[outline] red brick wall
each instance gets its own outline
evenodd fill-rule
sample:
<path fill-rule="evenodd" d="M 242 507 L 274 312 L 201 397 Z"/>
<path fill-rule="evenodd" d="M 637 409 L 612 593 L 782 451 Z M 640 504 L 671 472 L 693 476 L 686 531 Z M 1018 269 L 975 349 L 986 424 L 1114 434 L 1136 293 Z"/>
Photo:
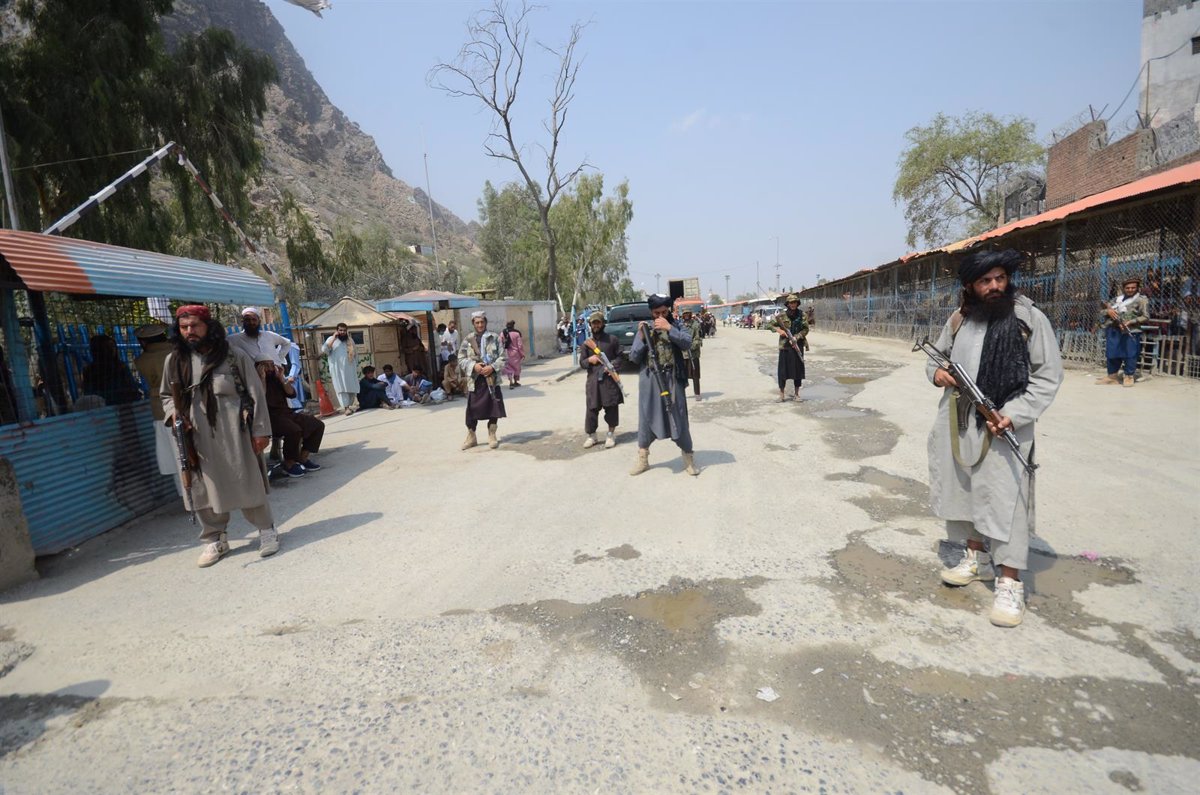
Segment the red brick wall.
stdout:
<path fill-rule="evenodd" d="M 1046 209 L 1050 209 L 1132 181 L 1151 172 L 1155 168 L 1153 132 L 1149 130 L 1138 130 L 1122 139 L 1105 145 L 1106 127 L 1104 121 L 1095 121 L 1084 126 L 1050 148 L 1047 165 Z"/>

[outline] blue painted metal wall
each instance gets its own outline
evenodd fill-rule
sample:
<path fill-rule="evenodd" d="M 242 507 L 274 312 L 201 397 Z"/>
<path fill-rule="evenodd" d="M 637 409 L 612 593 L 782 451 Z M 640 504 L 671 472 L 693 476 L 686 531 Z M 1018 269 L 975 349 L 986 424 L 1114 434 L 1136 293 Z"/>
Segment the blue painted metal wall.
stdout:
<path fill-rule="evenodd" d="M 107 407 L 43 419 L 30 426 L 11 425 L 0 427 L 0 457 L 8 459 L 14 468 L 35 554 L 57 553 L 128 521 L 176 497 L 172 477 L 159 474 L 156 463 L 153 421 L 147 400 L 128 405 Z"/>

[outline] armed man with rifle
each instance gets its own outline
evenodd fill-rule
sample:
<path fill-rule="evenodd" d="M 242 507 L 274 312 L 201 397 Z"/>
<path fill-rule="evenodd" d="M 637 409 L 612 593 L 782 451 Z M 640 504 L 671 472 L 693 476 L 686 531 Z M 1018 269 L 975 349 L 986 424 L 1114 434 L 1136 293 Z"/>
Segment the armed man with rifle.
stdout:
<path fill-rule="evenodd" d="M 779 346 L 777 370 L 777 377 L 779 389 L 779 402 L 786 401 L 785 386 L 789 378 L 793 383 L 793 399 L 798 400 L 805 375 L 805 366 L 803 351 L 807 346 L 807 337 L 809 326 L 805 314 L 799 310 L 800 298 L 798 293 L 790 293 L 785 300 L 786 311 L 777 314 L 768 322 L 767 328 L 777 330 L 779 337 Z"/>
<path fill-rule="evenodd" d="M 652 324 L 641 323 L 629 353 L 629 359 L 639 366 L 639 399 L 638 460 L 630 474 L 637 475 L 649 469 L 649 448 L 654 439 L 673 439 L 681 450 L 687 473 L 694 476 L 701 472 L 695 465 L 686 405 L 687 370 L 683 356 L 684 351 L 691 350 L 691 334 L 671 315 L 672 299 L 661 294 L 650 295 L 647 302 L 652 314 Z"/>
<path fill-rule="evenodd" d="M 1143 324 L 1149 322 L 1149 299 L 1140 293 L 1141 280 L 1135 277 L 1123 280 L 1121 293 L 1110 302 L 1103 302 L 1103 309 L 1100 318 L 1101 326 L 1105 331 L 1105 340 L 1107 375 L 1095 381 L 1098 384 L 1121 384 L 1126 387 L 1134 387 L 1137 362 L 1140 351 Z M 1121 369 L 1124 373 L 1122 382 Z"/>
<path fill-rule="evenodd" d="M 261 454 L 270 441 L 271 430 L 262 378 L 257 377 L 254 361 L 242 351 L 229 346 L 222 326 L 204 305 L 186 305 L 177 309 L 172 338 L 174 349 L 166 359 L 160 391 L 166 424 L 175 430 L 186 507 L 200 519 L 203 548 L 197 564 L 203 568 L 214 564 L 230 550 L 226 530 L 232 509 L 240 509 L 247 520 L 259 530 L 259 554 L 265 558 L 279 550 L 278 540 L 267 496 L 267 474 Z"/>
<path fill-rule="evenodd" d="M 927 364 L 927 377 L 944 391 L 928 444 L 932 511 L 945 522 L 949 540 L 967 544 L 963 559 L 955 567 L 941 570 L 941 579 L 946 585 L 961 586 L 977 580 L 996 579 L 994 602 L 989 617 L 994 626 L 1013 627 L 1022 622 L 1025 605 L 1020 572 L 1027 567 L 1029 538 L 1034 529 L 1034 423 L 1053 401 L 1064 375 L 1056 337 L 1048 319 L 1027 297 L 1018 294 L 1010 278 L 1024 259 L 1021 253 L 1010 249 L 1001 251 L 977 250 L 962 258 L 958 272 L 963 287 L 960 307 L 946 321 Z M 998 580 L 992 564 L 1000 566 Z"/>
<path fill-rule="evenodd" d="M 618 370 L 623 359 L 620 342 L 605 331 L 606 321 L 602 313 L 596 310 L 589 318 L 591 336 L 584 341 L 580 354 L 580 366 L 588 372 L 585 384 L 586 406 L 584 448 L 596 446 L 599 412 L 603 409 L 606 423 L 608 427 L 604 447 L 609 449 L 615 446 L 615 431 L 619 421 L 619 406 L 624 402 L 624 388 Z"/>

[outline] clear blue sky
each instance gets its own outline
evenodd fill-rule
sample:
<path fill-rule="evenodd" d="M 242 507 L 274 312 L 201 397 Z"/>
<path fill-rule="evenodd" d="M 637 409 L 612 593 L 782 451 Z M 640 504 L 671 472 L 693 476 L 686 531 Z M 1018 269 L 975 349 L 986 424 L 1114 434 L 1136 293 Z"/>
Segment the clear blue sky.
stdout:
<path fill-rule="evenodd" d="M 579 48 L 585 58 L 561 151 L 564 163 L 588 159 L 611 185 L 628 178 L 634 209 L 629 252 L 633 283 L 653 291 L 655 275 L 701 275 L 702 289 L 725 293 L 725 273 L 733 294 L 754 289 L 758 261 L 763 288 L 774 287 L 777 235 L 782 286 L 807 284 L 892 260 L 906 251 L 903 212 L 890 198 L 904 132 L 941 112 L 956 115 L 972 109 L 1032 118 L 1041 138 L 1091 106 L 1116 108 L 1139 73 L 1141 2 L 1137 0 L 882 2 L 549 2 L 532 16 L 533 37 L 555 46 L 565 41 L 571 22 L 591 20 Z M 517 178 L 510 165 L 484 156 L 482 145 L 491 121 L 470 99 L 452 99 L 426 86 L 426 74 L 435 63 L 452 59 L 466 39 L 465 21 L 483 2 L 402 2 L 398 0 L 335 0 L 322 19 L 283 0 L 265 0 L 333 102 L 374 138 L 394 173 L 410 184 L 423 187 L 422 131 L 428 153 L 433 197 L 465 220 L 477 218 L 476 202 L 485 180 L 500 184 Z M 515 116 L 527 141 L 539 133 L 554 63 L 535 57 Z M 1120 115 L 1136 106 L 1136 92 Z"/>

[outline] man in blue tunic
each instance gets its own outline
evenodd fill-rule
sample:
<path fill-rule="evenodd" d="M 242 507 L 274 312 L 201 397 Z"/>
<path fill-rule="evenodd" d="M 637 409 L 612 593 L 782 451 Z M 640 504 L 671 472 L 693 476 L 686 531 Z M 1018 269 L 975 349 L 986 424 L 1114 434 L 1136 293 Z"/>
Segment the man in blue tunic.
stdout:
<path fill-rule="evenodd" d="M 649 469 L 649 448 L 654 439 L 672 439 L 681 449 L 687 474 L 695 476 L 701 472 L 695 465 L 686 404 L 686 381 L 688 373 L 682 352 L 690 350 L 692 340 L 689 331 L 671 315 L 672 300 L 667 296 L 656 294 L 647 298 L 652 317 L 652 324 L 641 323 L 629 353 L 629 360 L 639 366 L 638 428 L 638 459 L 630 474 L 637 475 Z M 649 346 L 653 345 L 654 357 Z"/>

